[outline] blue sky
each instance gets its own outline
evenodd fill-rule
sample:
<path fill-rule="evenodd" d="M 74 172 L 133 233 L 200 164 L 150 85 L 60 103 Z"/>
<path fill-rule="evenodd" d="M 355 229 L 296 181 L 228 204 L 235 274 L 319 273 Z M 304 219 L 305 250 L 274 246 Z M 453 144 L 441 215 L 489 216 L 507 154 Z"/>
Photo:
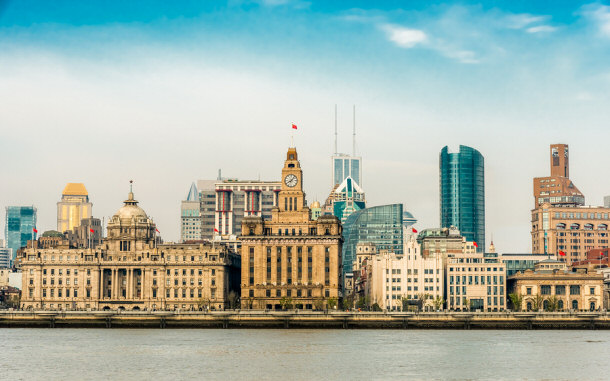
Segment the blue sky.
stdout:
<path fill-rule="evenodd" d="M 399 1 L 296 1 L 287 0 L 180 2 L 150 1 L 0 1 L 0 160 L 10 164 L 3 175 L 5 185 L 0 190 L 0 205 L 36 204 L 42 230 L 55 227 L 55 205 L 66 181 L 83 181 L 90 191 L 96 215 L 109 217 L 119 207 L 131 178 L 143 207 L 154 217 L 167 240 L 177 239 L 179 200 L 185 198 L 192 180 L 214 178 L 219 167 L 229 177 L 278 179 L 291 121 L 301 125 L 296 140 L 302 158 L 309 201 L 324 199 L 329 191 L 334 103 L 339 107 L 340 150 L 350 150 L 351 106 L 357 106 L 358 152 L 364 159 L 363 185 L 370 206 L 401 201 L 420 220 L 419 229 L 438 225 L 438 153 L 443 146 L 469 145 L 481 151 L 486 160 L 487 234 L 501 251 L 529 251 L 532 177 L 548 174 L 548 146 L 552 143 L 570 143 L 572 178 L 593 205 L 610 193 L 610 178 L 596 176 L 606 171 L 610 91 L 610 6 L 602 2 L 520 1 L 466 2 Z"/>

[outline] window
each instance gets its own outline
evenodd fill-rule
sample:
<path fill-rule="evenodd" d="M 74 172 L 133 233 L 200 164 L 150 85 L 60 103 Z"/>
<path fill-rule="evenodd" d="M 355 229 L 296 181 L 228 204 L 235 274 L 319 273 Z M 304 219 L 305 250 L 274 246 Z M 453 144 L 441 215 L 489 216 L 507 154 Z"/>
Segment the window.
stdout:
<path fill-rule="evenodd" d="M 571 285 L 570 288 L 570 295 L 580 295 L 580 286 L 578 285 Z"/>
<path fill-rule="evenodd" d="M 565 290 L 565 285 L 556 285 L 555 288 L 555 294 L 558 295 L 565 295 L 566 289 Z"/>
<path fill-rule="evenodd" d="M 531 287 L 527 287 L 526 290 L 526 294 L 528 295 L 532 295 L 532 289 Z"/>
<path fill-rule="evenodd" d="M 550 295 L 551 293 L 551 286 L 549 285 L 541 285 L 540 287 L 542 296 L 543 295 Z"/>

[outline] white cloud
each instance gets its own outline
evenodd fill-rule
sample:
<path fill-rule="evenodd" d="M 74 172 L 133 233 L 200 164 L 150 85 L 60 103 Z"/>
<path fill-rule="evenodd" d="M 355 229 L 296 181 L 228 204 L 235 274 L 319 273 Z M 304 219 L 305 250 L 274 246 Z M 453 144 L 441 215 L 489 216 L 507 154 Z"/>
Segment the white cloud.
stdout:
<path fill-rule="evenodd" d="M 382 25 L 382 27 L 388 35 L 388 39 L 393 42 L 397 45 L 403 48 L 412 48 L 419 44 L 426 42 L 427 38 L 426 33 L 420 30 L 403 27 L 389 24 Z"/>
<path fill-rule="evenodd" d="M 590 4 L 583 7 L 582 13 L 592 21 L 597 27 L 602 35 L 606 37 L 610 37 L 610 6 L 603 5 L 599 4 Z"/>
<path fill-rule="evenodd" d="M 456 60 L 462 63 L 475 64 L 480 62 L 476 56 L 475 52 L 468 50 L 458 50 L 449 49 L 441 52 L 446 56 Z"/>
<path fill-rule="evenodd" d="M 530 27 L 526 29 L 526 32 L 531 33 L 548 33 L 553 32 L 558 28 L 548 25 L 539 25 L 541 26 L 536 26 Z"/>
<path fill-rule="evenodd" d="M 522 29 L 529 26 L 533 24 L 542 22 L 548 19 L 548 16 L 537 16 L 529 14 L 514 14 L 506 17 L 506 21 L 508 28 L 515 29 Z"/>

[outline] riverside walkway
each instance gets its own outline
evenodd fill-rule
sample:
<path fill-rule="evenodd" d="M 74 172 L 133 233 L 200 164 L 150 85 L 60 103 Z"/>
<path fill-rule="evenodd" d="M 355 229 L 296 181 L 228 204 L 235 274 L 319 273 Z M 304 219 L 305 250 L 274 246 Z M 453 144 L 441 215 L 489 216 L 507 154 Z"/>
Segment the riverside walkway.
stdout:
<path fill-rule="evenodd" d="M 371 329 L 610 329 L 610 314 L 606 312 L 491 312 L 394 312 L 294 311 L 265 311 L 245 310 L 202 312 L 148 311 L 17 311 L 5 310 L 0 312 L 0 327 L 39 327 L 43 328 L 80 327 L 103 328 L 286 328 Z"/>

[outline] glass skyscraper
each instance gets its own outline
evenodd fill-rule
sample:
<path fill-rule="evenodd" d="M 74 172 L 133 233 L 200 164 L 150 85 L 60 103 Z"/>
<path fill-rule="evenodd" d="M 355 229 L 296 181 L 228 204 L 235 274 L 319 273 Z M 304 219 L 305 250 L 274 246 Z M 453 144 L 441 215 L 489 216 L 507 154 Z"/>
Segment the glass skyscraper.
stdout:
<path fill-rule="evenodd" d="M 447 146 L 442 149 L 440 155 L 440 215 L 441 227 L 446 228 L 456 226 L 467 240 L 476 242 L 480 251 L 484 251 L 485 245 L 485 207 L 484 174 L 484 158 L 478 151 L 470 147 L 460 145 L 458 153 L 450 153 Z"/>
<path fill-rule="evenodd" d="M 359 186 L 362 186 L 362 173 L 361 164 L 362 158 L 343 154 L 336 154 L 332 156 L 333 168 L 333 186 L 341 184 L 347 177 L 351 177 Z"/>
<path fill-rule="evenodd" d="M 17 252 L 20 248 L 25 247 L 28 241 L 37 238 L 34 229 L 36 227 L 37 209 L 32 206 L 8 206 L 6 209 L 5 234 L 6 242 L 6 247 L 13 249 L 11 261 L 15 260 Z"/>
<path fill-rule="evenodd" d="M 398 254 L 403 254 L 403 204 L 392 204 L 367 208 L 352 213 L 347 219 L 343 225 L 343 234 L 344 242 L 342 251 L 343 255 L 343 274 L 351 273 L 353 269 L 353 263 L 356 257 L 356 245 L 361 242 L 369 242 L 375 244 L 378 251 L 385 250 Z"/>

